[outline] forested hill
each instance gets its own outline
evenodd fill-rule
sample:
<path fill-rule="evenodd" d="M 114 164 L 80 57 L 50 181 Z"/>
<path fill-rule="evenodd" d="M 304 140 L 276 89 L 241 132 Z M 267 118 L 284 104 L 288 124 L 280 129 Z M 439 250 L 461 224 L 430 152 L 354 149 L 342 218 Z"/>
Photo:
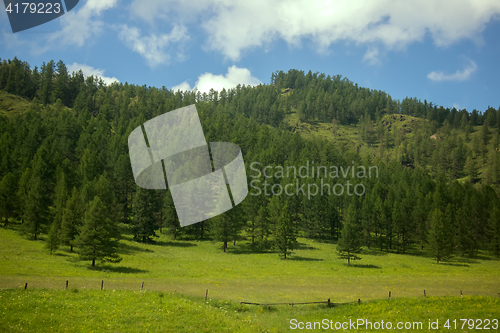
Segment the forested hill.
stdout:
<path fill-rule="evenodd" d="M 202 93 L 171 91 L 167 89 L 118 83 L 108 86 L 94 77 L 85 78 L 82 72 L 69 74 L 64 63 L 51 61 L 33 69 L 25 62 L 16 59 L 0 62 L 0 209 L 5 226 L 21 223 L 23 231 L 33 239 L 46 232 L 51 250 L 59 245 L 84 246 L 81 233 L 94 217 L 129 226 L 138 241 L 149 241 L 161 227 L 177 237 L 211 238 L 223 242 L 225 248 L 230 240 L 247 239 L 250 245 L 265 250 L 280 245 L 284 231 L 295 235 L 334 240 L 346 224 L 359 228 L 362 244 L 390 251 L 406 252 L 409 247 L 431 245 L 446 255 L 453 250 L 467 255 L 484 249 L 500 255 L 500 202 L 494 188 L 500 180 L 500 155 L 497 150 L 499 144 L 500 112 L 492 108 L 483 112 L 447 109 L 414 99 L 395 101 L 386 93 L 359 87 L 347 79 L 297 71 L 272 73 L 271 84 Z M 207 140 L 234 142 L 242 148 L 251 192 L 242 204 L 220 216 L 180 230 L 169 191 L 143 191 L 134 184 L 128 153 L 127 138 L 132 130 L 155 116 L 195 102 Z M 377 173 L 369 177 L 354 176 L 312 175 L 302 178 L 289 174 L 279 174 L 279 168 L 307 166 L 314 162 L 316 166 L 366 168 L 377 166 Z M 300 188 L 312 189 L 339 184 L 347 191 L 342 195 L 303 195 Z M 273 195 L 273 190 L 290 184 L 297 195 Z M 362 185 L 364 195 L 348 194 L 348 183 Z M 270 165 L 273 172 L 265 178 L 261 168 Z M 254 162 L 260 163 L 256 170 L 250 167 Z M 110 227 L 109 235 L 118 230 Z M 262 193 L 253 195 L 258 188 Z"/>

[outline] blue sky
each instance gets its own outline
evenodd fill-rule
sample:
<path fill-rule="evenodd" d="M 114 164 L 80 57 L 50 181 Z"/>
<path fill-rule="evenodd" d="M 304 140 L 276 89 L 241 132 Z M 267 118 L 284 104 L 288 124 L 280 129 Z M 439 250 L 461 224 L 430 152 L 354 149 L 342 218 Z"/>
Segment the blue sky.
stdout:
<path fill-rule="evenodd" d="M 412 1 L 386 0 L 357 1 L 273 0 L 240 1 L 220 0 L 193 0 L 188 2 L 180 0 L 81 0 L 74 9 L 58 19 L 26 31 L 12 34 L 6 12 L 0 13 L 0 58 L 5 59 L 17 57 L 28 62 L 33 67 L 51 59 L 64 61 L 70 70 L 82 69 L 87 74 L 99 75 L 109 82 L 116 80 L 140 85 L 208 91 L 212 87 L 219 90 L 241 84 L 269 83 L 272 71 L 296 69 L 346 77 L 362 86 L 386 91 L 395 99 L 414 97 L 448 107 L 484 110 L 489 106 L 500 108 L 500 0 L 428 0 Z"/>

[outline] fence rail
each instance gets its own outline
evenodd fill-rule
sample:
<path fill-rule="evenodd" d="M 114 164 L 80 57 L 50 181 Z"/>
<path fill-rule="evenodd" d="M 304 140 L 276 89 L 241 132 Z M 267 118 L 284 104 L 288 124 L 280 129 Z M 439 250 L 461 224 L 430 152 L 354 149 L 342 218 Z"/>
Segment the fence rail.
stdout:
<path fill-rule="evenodd" d="M 264 303 L 244 302 L 240 302 L 240 304 L 255 305 L 265 306 L 280 305 L 291 305 L 292 307 L 295 305 L 318 304 L 328 304 L 328 306 L 342 305 L 347 304 L 357 303 L 360 304 L 361 302 L 361 298 L 356 301 L 339 303 L 334 303 L 330 301 L 330 298 L 326 301 L 305 302 L 294 302 L 274 303 Z"/>

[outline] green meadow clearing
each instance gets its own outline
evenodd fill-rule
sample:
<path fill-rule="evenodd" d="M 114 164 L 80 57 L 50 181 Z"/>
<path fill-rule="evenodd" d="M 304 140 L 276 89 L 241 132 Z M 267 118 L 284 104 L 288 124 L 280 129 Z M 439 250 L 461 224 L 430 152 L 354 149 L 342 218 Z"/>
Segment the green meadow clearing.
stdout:
<path fill-rule="evenodd" d="M 486 253 L 480 253 L 474 258 L 455 257 L 439 264 L 426 252 L 414 250 L 406 255 L 364 249 L 360 261 L 354 261 L 351 267 L 336 255 L 335 244 L 318 242 L 302 238 L 298 239 L 300 246 L 288 260 L 281 260 L 275 252 L 260 253 L 250 252 L 244 240 L 230 245 L 227 253 L 222 253 L 221 244 L 210 241 L 176 241 L 162 234 L 154 245 L 134 242 L 126 232 L 120 243 L 119 252 L 123 259 L 118 265 L 97 265 L 96 269 L 90 269 L 90 262 L 79 261 L 76 253 L 70 253 L 68 248 L 62 247 L 51 256 L 44 246 L 44 240 L 29 241 L 14 230 L 0 228 L 0 332 L 33 331 L 63 331 L 73 332 L 108 331 L 186 331 L 277 332 L 289 330 L 291 317 L 306 322 L 328 318 L 334 320 L 368 317 L 374 320 L 416 320 L 466 318 L 487 319 L 500 318 L 500 261 Z M 325 305 L 275 306 L 270 308 L 250 305 L 239 305 L 240 301 L 261 303 L 326 301 L 329 297 L 335 303 L 361 300 L 361 304 L 350 304 L 329 308 Z M 69 289 L 65 290 L 65 282 L 69 280 Z M 205 293 L 208 288 L 208 299 L 205 303 Z M 104 280 L 104 291 L 99 289 Z M 23 289 L 28 282 L 28 291 Z M 389 290 L 393 297 L 388 299 Z M 140 290 L 144 281 L 144 291 Z"/>

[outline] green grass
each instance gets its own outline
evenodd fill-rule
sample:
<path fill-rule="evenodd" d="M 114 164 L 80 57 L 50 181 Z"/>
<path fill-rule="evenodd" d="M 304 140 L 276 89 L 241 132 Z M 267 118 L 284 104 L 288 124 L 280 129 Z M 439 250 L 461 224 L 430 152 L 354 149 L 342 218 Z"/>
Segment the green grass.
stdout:
<path fill-rule="evenodd" d="M 500 299 L 491 297 L 409 298 L 373 301 L 329 307 L 325 304 L 292 306 L 288 305 L 266 307 L 264 306 L 241 305 L 236 302 L 215 300 L 170 293 L 148 291 L 94 290 L 55 290 L 38 289 L 34 290 L 0 290 L 0 332 L 200 332 L 290 332 L 295 323 L 329 323 L 334 327 L 335 323 L 356 322 L 360 319 L 376 322 L 390 322 L 395 326 L 399 322 L 421 322 L 423 331 L 428 331 L 428 323 L 438 321 L 440 329 L 431 331 L 448 331 L 443 327 L 447 320 L 457 319 L 458 325 L 462 325 L 461 319 L 500 319 Z M 362 332 L 379 330 L 368 330 L 363 325 L 356 330 L 345 330 Z"/>
<path fill-rule="evenodd" d="M 332 123 L 312 122 L 300 122 L 297 112 L 290 112 L 285 117 L 284 122 L 291 129 L 298 125 L 295 132 L 305 139 L 320 138 L 337 144 L 340 149 L 345 150 L 355 150 L 358 146 L 360 155 L 365 156 L 372 156 L 377 155 L 378 151 L 379 139 L 375 138 L 374 144 L 370 145 L 363 141 L 361 135 L 361 128 L 360 124 L 342 125 L 337 125 L 335 132 L 332 132 Z M 406 140 L 411 140 L 414 134 L 414 126 L 427 120 L 407 115 L 403 115 L 400 121 L 399 114 L 391 114 L 382 116 L 379 122 L 386 122 L 391 124 L 389 131 L 393 136 L 396 131 L 406 130 L 404 136 Z M 395 148 L 393 145 L 394 138 L 391 138 L 388 151 L 390 160 L 395 158 Z"/>
<path fill-rule="evenodd" d="M 9 116 L 10 115 L 21 114 L 24 112 L 26 112 L 29 107 L 29 101 L 21 97 L 14 95 L 8 93 L 0 90 L 0 115 L 5 115 Z"/>
<path fill-rule="evenodd" d="M 106 289 L 138 290 L 144 281 L 146 289 L 169 292 L 176 291 L 195 296 L 204 296 L 207 288 L 211 297 L 225 300 L 259 302 L 299 302 L 331 299 L 336 302 L 385 298 L 390 290 L 394 297 L 422 296 L 425 289 L 428 296 L 459 296 L 461 289 L 465 295 L 479 295 L 496 296 L 500 291 L 499 271 L 500 261 L 483 253 L 474 258 L 460 257 L 438 264 L 428 253 L 415 250 L 406 255 L 364 249 L 361 260 L 356 262 L 350 267 L 336 255 L 336 244 L 315 242 L 307 239 L 299 239 L 300 246 L 288 260 L 281 260 L 276 253 L 250 253 L 244 241 L 230 246 L 227 253 L 223 253 L 220 244 L 209 241 L 174 241 L 162 234 L 156 245 L 135 243 L 128 234 L 120 243 L 120 254 L 123 258 L 121 263 L 114 265 L 98 265 L 97 269 L 90 269 L 90 262 L 79 261 L 76 253 L 70 253 L 69 248 L 63 247 L 50 256 L 44 246 L 44 240 L 32 241 L 21 237 L 16 231 L 0 228 L 0 288 L 20 288 L 27 282 L 30 288 L 63 288 L 67 279 L 72 287 L 91 289 L 98 289 L 103 279 Z"/>

